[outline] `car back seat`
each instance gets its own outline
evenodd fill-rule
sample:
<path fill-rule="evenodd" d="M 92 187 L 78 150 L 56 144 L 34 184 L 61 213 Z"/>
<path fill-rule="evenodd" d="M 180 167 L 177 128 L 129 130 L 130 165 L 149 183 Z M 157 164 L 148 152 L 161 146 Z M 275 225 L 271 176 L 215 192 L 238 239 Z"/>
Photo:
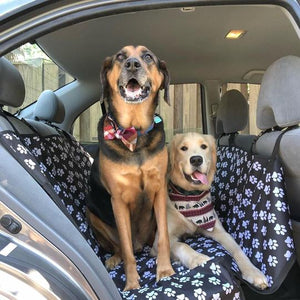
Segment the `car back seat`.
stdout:
<path fill-rule="evenodd" d="M 282 181 L 271 180 L 273 176 L 283 177 L 280 167 L 272 165 L 274 159 L 270 157 L 274 148 L 273 143 L 269 157 L 262 157 L 253 155 L 252 150 L 253 145 L 258 138 L 253 135 L 247 135 L 237 134 L 247 125 L 248 115 L 248 105 L 243 96 L 237 91 L 228 91 L 222 99 L 218 111 L 216 129 L 221 136 L 218 141 L 217 154 L 217 170 L 211 190 L 212 196 L 215 202 L 215 208 L 225 228 L 236 240 L 250 259 L 268 277 L 269 289 L 261 293 L 273 293 L 280 287 L 294 263 L 295 258 L 289 212 L 283 209 L 279 211 L 276 206 L 278 201 L 285 207 L 287 202 L 284 192 L 280 193 L 275 201 L 270 195 L 274 191 L 281 191 L 284 187 Z M 284 233 L 279 232 L 282 227 Z"/>
<path fill-rule="evenodd" d="M 300 57 L 292 56 L 288 56 L 280 59 L 273 63 L 267 70 L 264 75 L 258 100 L 257 111 L 257 127 L 266 132 L 256 141 L 256 153 L 263 155 L 269 155 L 273 147 L 278 136 L 283 128 L 293 128 L 284 134 L 280 143 L 279 154 L 283 164 L 286 186 L 287 197 L 292 221 L 295 245 L 296 247 L 298 264 L 300 264 L 300 169 L 300 129 L 299 125 L 300 121 Z"/>

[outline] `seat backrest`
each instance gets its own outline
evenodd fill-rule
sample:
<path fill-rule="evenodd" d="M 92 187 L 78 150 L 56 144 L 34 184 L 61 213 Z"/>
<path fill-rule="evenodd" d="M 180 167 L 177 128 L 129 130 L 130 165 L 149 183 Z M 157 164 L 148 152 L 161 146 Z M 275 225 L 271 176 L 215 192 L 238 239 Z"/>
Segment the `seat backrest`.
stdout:
<path fill-rule="evenodd" d="M 25 88 L 23 80 L 19 72 L 8 60 L 1 56 L 0 61 L 0 111 L 4 106 L 15 107 L 19 107 L 23 104 L 25 97 Z M 28 133 L 33 132 L 26 126 L 16 118 L 12 118 L 8 116 L 8 117 L 17 129 L 21 132 Z M 8 122 L 6 118 L 0 117 L 0 130 L 13 130 L 12 124 Z"/>
<path fill-rule="evenodd" d="M 283 164 L 287 192 L 286 190 L 293 225 L 294 239 L 297 252 L 298 263 L 300 263 L 300 168 L 300 130 L 299 126 L 300 120 L 300 57 L 292 56 L 287 56 L 276 61 L 268 68 L 263 77 L 257 105 L 257 127 L 265 131 L 270 131 L 263 134 L 256 142 L 256 153 L 269 156 L 273 149 L 276 140 L 281 131 L 277 128 L 295 127 L 284 134 L 280 143 L 279 154 Z"/>
<path fill-rule="evenodd" d="M 243 130 L 247 126 L 249 117 L 249 107 L 247 101 L 241 92 L 237 90 L 233 89 L 228 91 L 222 96 L 217 113 L 216 124 L 216 132 L 219 137 L 218 144 L 221 145 L 228 146 L 232 141 L 237 146 L 247 151 L 251 149 L 252 142 L 255 136 L 251 135 L 237 134 L 239 131 Z"/>
<path fill-rule="evenodd" d="M 0 56 L 0 75 L 1 73 L 0 80 L 0 107 L 6 105 L 13 107 L 18 107 L 22 105 L 25 97 L 25 88 L 23 80 L 20 74 L 16 68 L 6 59 Z"/>

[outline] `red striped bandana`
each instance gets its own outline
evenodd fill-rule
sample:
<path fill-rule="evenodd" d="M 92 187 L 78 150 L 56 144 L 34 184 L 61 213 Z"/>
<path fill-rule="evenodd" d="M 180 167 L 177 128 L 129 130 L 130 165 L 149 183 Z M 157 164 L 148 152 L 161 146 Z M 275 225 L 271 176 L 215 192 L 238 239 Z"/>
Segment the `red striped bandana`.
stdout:
<path fill-rule="evenodd" d="M 169 185 L 169 197 L 171 201 L 177 210 L 183 215 L 190 220 L 196 225 L 200 227 L 209 231 L 212 231 L 214 227 L 216 221 L 213 203 L 212 203 L 211 199 L 210 191 L 203 191 L 198 194 L 194 194 L 186 195 L 182 193 L 170 182 Z"/>
<path fill-rule="evenodd" d="M 125 129 L 119 127 L 116 123 L 110 116 L 106 116 L 105 120 L 104 121 L 104 139 L 107 140 L 112 140 L 116 138 L 121 140 L 126 147 L 131 151 L 134 151 L 136 147 L 137 137 L 137 133 L 136 128 L 132 127 Z"/>

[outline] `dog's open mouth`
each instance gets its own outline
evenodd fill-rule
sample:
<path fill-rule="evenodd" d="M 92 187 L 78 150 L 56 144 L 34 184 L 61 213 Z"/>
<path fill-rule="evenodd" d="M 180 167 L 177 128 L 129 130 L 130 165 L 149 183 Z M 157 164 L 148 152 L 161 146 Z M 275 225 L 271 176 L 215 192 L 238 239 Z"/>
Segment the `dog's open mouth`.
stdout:
<path fill-rule="evenodd" d="M 193 183 L 196 184 L 200 184 L 209 185 L 207 177 L 204 173 L 202 173 L 197 170 L 190 175 L 184 173 L 185 177 L 188 181 Z"/>
<path fill-rule="evenodd" d="M 126 102 L 130 102 L 135 103 L 141 102 L 147 98 L 149 96 L 151 87 L 150 83 L 146 82 L 146 84 L 142 86 L 139 83 L 136 79 L 132 78 L 133 79 L 130 79 L 126 85 L 119 85 L 119 88 L 121 96 L 123 97 Z"/>

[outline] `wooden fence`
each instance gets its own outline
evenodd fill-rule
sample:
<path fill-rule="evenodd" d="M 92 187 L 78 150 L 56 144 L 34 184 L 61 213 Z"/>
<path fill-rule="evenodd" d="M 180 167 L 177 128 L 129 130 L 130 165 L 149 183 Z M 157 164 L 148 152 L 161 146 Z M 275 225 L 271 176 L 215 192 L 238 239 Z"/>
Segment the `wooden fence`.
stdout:
<path fill-rule="evenodd" d="M 170 85 L 170 106 L 166 104 L 162 98 L 161 92 L 159 104 L 157 111 L 163 118 L 166 132 L 167 142 L 171 139 L 174 133 L 190 131 L 190 130 L 202 132 L 202 114 L 201 99 L 200 84 L 190 84 L 178 85 Z M 43 59 L 40 59 L 31 64 L 15 64 L 22 76 L 25 83 L 26 91 L 25 101 L 22 107 L 26 106 L 38 98 L 41 92 L 46 89 L 56 90 L 59 87 L 73 80 L 72 77 L 62 71 L 53 63 Z M 75 121 L 74 125 L 73 134 L 79 141 L 88 142 L 93 142 L 97 141 L 97 123 L 102 114 L 99 103 L 96 103 L 87 110 Z M 230 83 L 222 86 L 222 94 L 227 90 L 234 89 L 240 90 L 248 101 L 249 105 L 249 122 L 248 127 L 243 131 L 246 133 L 256 134 L 260 131 L 256 127 L 256 105 L 259 89 L 259 85 L 241 84 L 234 84 Z M 16 111 L 10 109 L 11 113 Z"/>

